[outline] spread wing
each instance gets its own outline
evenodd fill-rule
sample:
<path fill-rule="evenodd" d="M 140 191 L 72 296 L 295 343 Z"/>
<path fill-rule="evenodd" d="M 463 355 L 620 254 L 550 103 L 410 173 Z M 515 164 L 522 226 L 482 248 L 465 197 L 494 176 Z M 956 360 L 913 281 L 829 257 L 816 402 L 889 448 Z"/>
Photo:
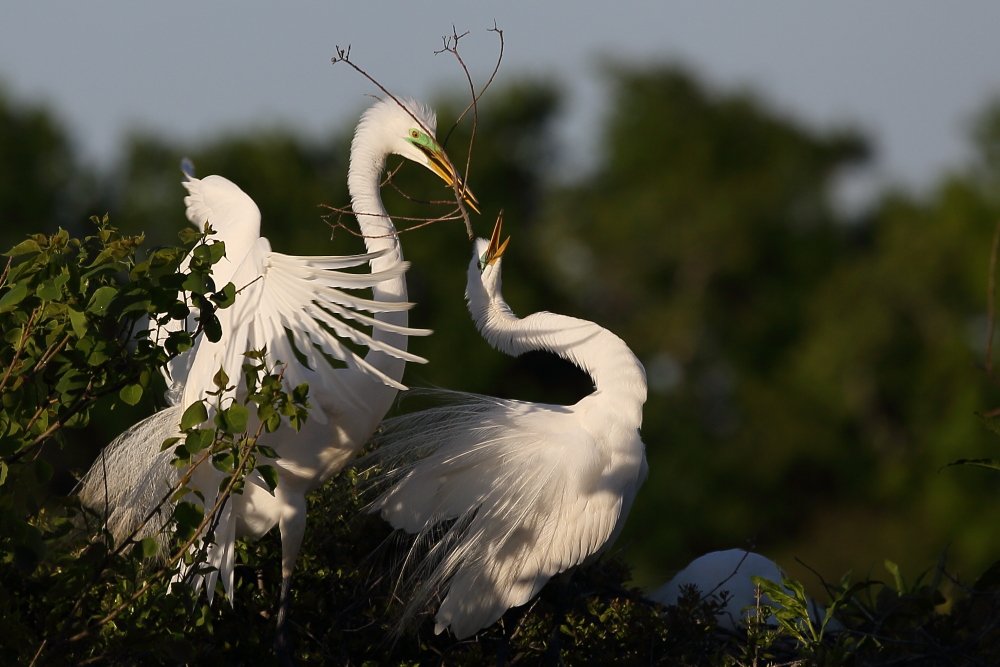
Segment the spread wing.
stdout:
<path fill-rule="evenodd" d="M 364 265 L 386 253 L 380 252 L 348 256 L 291 256 L 273 252 L 267 239 L 259 236 L 260 212 L 253 200 L 233 183 L 218 175 L 201 179 L 189 178 L 184 184 L 190 193 L 185 199 L 189 221 L 202 228 L 207 221 L 226 244 L 226 256 L 213 271 L 217 287 L 232 281 L 238 292 L 234 306 L 218 311 L 223 334 L 216 344 L 201 336 L 193 349 L 173 361 L 167 369 L 175 390 L 183 387 L 179 402 L 186 406 L 215 389 L 213 378 L 221 367 L 233 382 L 240 378 L 245 351 L 267 349 L 269 365 L 279 361 L 286 365 L 284 377 L 289 387 L 308 381 L 313 397 L 319 390 L 338 394 L 348 390 L 338 369 L 345 368 L 360 372 L 377 381 L 401 390 L 406 387 L 370 364 L 356 351 L 358 347 L 376 350 L 396 358 L 420 363 L 426 360 L 381 341 L 380 331 L 408 335 L 428 335 L 430 331 L 391 324 L 376 317 L 380 313 L 407 311 L 412 303 L 376 301 L 359 294 L 386 280 L 398 278 L 409 266 L 401 261 L 379 272 L 354 273 L 343 270 Z M 323 424 L 326 418 L 316 406 L 310 413 Z"/>

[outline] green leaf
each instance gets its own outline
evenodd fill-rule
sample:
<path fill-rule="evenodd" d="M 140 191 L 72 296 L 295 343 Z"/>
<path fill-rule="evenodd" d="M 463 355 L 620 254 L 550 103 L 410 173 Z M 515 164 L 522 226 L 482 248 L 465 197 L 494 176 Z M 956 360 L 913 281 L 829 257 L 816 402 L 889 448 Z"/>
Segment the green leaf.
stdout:
<path fill-rule="evenodd" d="M 178 236 L 185 245 L 196 241 L 202 236 L 201 232 L 194 229 L 185 227 L 178 232 Z"/>
<path fill-rule="evenodd" d="M 183 414 L 180 426 L 182 430 L 187 430 L 204 422 L 208 419 L 207 409 L 202 401 L 197 401 L 189 406 Z"/>
<path fill-rule="evenodd" d="M 966 465 L 991 469 L 996 470 L 1000 470 L 1000 461 L 993 459 L 960 459 L 944 465 L 944 467 L 949 467 L 959 465 Z"/>
<path fill-rule="evenodd" d="M 193 339 L 190 333 L 186 331 L 172 331 L 168 336 L 165 346 L 168 353 L 173 354 L 179 354 L 189 349 L 193 346 Z"/>
<path fill-rule="evenodd" d="M 88 328 L 88 321 L 85 313 L 69 308 L 67 314 L 76 337 L 81 338 L 86 335 Z"/>
<path fill-rule="evenodd" d="M 184 447 L 188 453 L 193 455 L 206 448 L 211 446 L 215 439 L 215 434 L 213 430 L 209 429 L 199 429 L 188 433 L 186 438 Z"/>
<path fill-rule="evenodd" d="M 208 286 L 209 281 L 207 276 L 205 274 L 197 273 L 192 273 L 187 276 L 182 284 L 182 288 L 186 291 L 194 293 L 203 294 L 209 291 Z"/>
<path fill-rule="evenodd" d="M 35 240 L 31 239 L 26 239 L 9 250 L 5 254 L 9 256 L 17 256 L 33 252 L 41 252 L 41 248 Z"/>
<path fill-rule="evenodd" d="M 229 378 L 224 369 L 220 368 L 213 378 L 213 384 L 220 389 L 224 389 L 228 386 Z"/>
<path fill-rule="evenodd" d="M 0 487 L 4 484 L 8 474 L 8 465 L 4 462 L 0 461 Z"/>
<path fill-rule="evenodd" d="M 28 288 L 26 284 L 22 283 L 11 288 L 0 300 L 0 312 L 5 312 L 11 310 L 22 300 L 28 295 Z"/>
<path fill-rule="evenodd" d="M 143 390 L 140 384 L 130 384 L 122 388 L 119 393 L 121 400 L 129 405 L 135 405 L 141 400 Z"/>
<path fill-rule="evenodd" d="M 222 333 L 222 328 L 219 319 L 213 314 L 203 312 L 202 318 L 203 322 L 203 329 L 206 336 L 213 343 L 217 342 L 221 339 Z"/>
<path fill-rule="evenodd" d="M 180 437 L 172 437 L 165 440 L 160 447 L 160 451 L 164 451 L 169 448 L 176 444 L 176 443 L 180 441 Z"/>
<path fill-rule="evenodd" d="M 884 566 L 889 573 L 893 576 L 896 589 L 900 594 L 905 593 L 905 584 L 898 565 L 893 561 L 886 559 L 884 562 Z"/>
<path fill-rule="evenodd" d="M 37 296 L 44 301 L 55 301 L 60 298 L 62 291 L 51 279 L 43 282 L 36 291 Z"/>
<path fill-rule="evenodd" d="M 210 262 L 214 264 L 218 263 L 225 255 L 225 244 L 222 240 L 217 240 L 207 246 L 210 252 Z"/>
<path fill-rule="evenodd" d="M 278 474 L 274 466 L 268 465 L 259 465 L 257 468 L 265 482 L 268 486 L 273 495 L 273 493 L 279 481 Z"/>
<path fill-rule="evenodd" d="M 204 516 L 204 511 L 202 507 L 196 504 L 189 502 L 181 502 L 176 505 L 173 516 L 177 523 L 176 534 L 179 540 L 186 541 L 193 537 Z"/>
<path fill-rule="evenodd" d="M 211 264 L 212 258 L 212 253 L 210 249 L 207 245 L 199 245 L 194 249 L 193 254 L 194 259 L 205 264 Z"/>
<path fill-rule="evenodd" d="M 256 445 L 255 450 L 264 456 L 272 459 L 276 459 L 280 458 L 276 452 L 272 447 L 265 445 Z"/>
<path fill-rule="evenodd" d="M 225 309 L 235 303 L 236 291 L 234 284 L 230 282 L 223 287 L 219 292 L 213 293 L 210 297 L 219 309 Z"/>
<path fill-rule="evenodd" d="M 117 293 L 117 288 L 109 286 L 102 286 L 95 291 L 90 300 L 87 307 L 87 312 L 92 312 L 99 315 L 104 315 L 109 304 Z"/>
<path fill-rule="evenodd" d="M 73 393 L 83 388 L 88 384 L 87 374 L 74 370 L 68 370 L 60 378 L 55 387 L 56 391 L 65 394 Z"/>
<path fill-rule="evenodd" d="M 147 537 L 142 539 L 140 543 L 141 549 L 142 557 L 146 559 L 152 558 L 158 551 L 158 545 L 156 539 L 152 537 Z"/>
<path fill-rule="evenodd" d="M 1000 418 L 988 416 L 982 413 L 977 412 L 976 414 L 986 427 L 1000 436 Z"/>
<path fill-rule="evenodd" d="M 227 433 L 233 434 L 240 433 L 246 430 L 249 416 L 249 410 L 244 406 L 237 404 L 233 404 L 227 409 L 219 412 L 216 416 L 215 422 L 217 426 Z"/>
<path fill-rule="evenodd" d="M 225 473 L 231 473 L 235 471 L 236 459 L 232 453 L 226 453 L 213 456 L 212 463 L 215 468 Z"/>

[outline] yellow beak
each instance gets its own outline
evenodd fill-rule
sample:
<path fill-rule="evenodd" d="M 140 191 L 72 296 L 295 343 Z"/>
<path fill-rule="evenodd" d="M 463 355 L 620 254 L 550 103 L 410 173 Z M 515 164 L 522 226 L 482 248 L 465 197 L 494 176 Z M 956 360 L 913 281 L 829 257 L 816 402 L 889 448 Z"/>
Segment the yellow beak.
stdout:
<path fill-rule="evenodd" d="M 465 203 L 477 213 L 480 213 L 478 206 L 478 201 L 471 191 L 452 167 L 450 161 L 441 149 L 433 149 L 420 144 L 414 144 L 427 155 L 429 167 L 450 187 L 457 182 L 457 188 Z"/>
<path fill-rule="evenodd" d="M 509 236 L 500 244 L 500 240 L 503 217 L 503 211 L 501 210 L 494 228 L 489 245 L 484 255 L 484 265 L 492 264 L 501 258 L 510 240 Z"/>

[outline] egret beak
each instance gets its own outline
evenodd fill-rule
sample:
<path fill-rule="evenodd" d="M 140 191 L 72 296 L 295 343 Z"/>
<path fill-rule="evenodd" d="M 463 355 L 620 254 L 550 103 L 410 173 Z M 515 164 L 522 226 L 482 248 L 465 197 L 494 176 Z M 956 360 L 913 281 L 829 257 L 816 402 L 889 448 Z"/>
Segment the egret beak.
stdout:
<path fill-rule="evenodd" d="M 483 265 L 489 265 L 494 263 L 501 258 L 510 240 L 509 236 L 500 244 L 500 240 L 503 217 L 503 211 L 501 210 L 494 228 L 489 245 L 484 255 L 483 260 Z"/>
<path fill-rule="evenodd" d="M 457 188 L 465 203 L 477 213 L 480 213 L 478 206 L 478 201 L 461 177 L 455 172 L 443 150 L 435 145 L 433 148 L 419 143 L 412 143 L 428 157 L 428 167 L 437 174 L 449 186 L 453 186 L 457 181 Z"/>

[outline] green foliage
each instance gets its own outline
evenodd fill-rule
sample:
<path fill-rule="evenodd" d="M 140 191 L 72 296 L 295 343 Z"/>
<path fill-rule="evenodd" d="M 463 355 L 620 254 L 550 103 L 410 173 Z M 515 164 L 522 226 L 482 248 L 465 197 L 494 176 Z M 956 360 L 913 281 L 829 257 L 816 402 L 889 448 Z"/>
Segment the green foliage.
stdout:
<path fill-rule="evenodd" d="M 174 446 L 175 462 L 185 472 L 159 505 L 170 510 L 169 531 L 140 538 L 141 525 L 119 545 L 104 533 L 102 518 L 68 498 L 52 496 L 47 487 L 61 449 L 68 449 L 65 430 L 86 426 L 92 413 L 103 402 L 136 404 L 169 359 L 190 348 L 201 334 L 214 341 L 222 334 L 215 310 L 233 304 L 235 292 L 231 283 L 216 293 L 210 268 L 224 256 L 224 244 L 210 240 L 210 233 L 184 233 L 184 247 L 155 249 L 141 262 L 135 256 L 143 237 L 121 236 L 105 219 L 94 219 L 96 233 L 81 240 L 61 230 L 51 237 L 37 233 L 13 248 L 0 279 L 0 332 L 6 343 L 0 350 L 0 608 L 6 622 L 0 632 L 0 651 L 8 663 L 39 659 L 66 664 L 126 650 L 133 656 L 153 649 L 174 660 L 191 651 L 183 629 L 208 624 L 207 607 L 192 619 L 193 591 L 178 584 L 168 592 L 166 582 L 182 565 L 196 569 L 205 552 L 188 549 L 199 535 L 211 534 L 215 512 L 229 494 L 241 491 L 245 475 L 256 469 L 274 487 L 273 449 L 256 444 L 261 432 L 277 428 L 283 415 L 296 429 L 306 420 L 307 386 L 284 392 L 278 371 L 266 368 L 263 353 L 250 353 L 243 375 L 247 388 L 240 404 L 222 396 L 232 388 L 221 371 L 213 407 L 215 428 L 202 428 L 210 415 L 201 401 L 187 408 L 182 419 L 183 442 L 169 441 L 163 447 Z M 204 494 L 187 486 L 193 469 L 207 460 L 223 474 L 214 507 L 204 512 Z M 249 405 L 256 411 L 257 432 L 248 432 Z M 200 503 L 184 499 L 191 492 L 200 496 Z M 164 622 L 174 629 L 164 636 Z"/>
<path fill-rule="evenodd" d="M 62 230 L 50 237 L 38 233 L 9 250 L 7 266 L 0 277 L 0 332 L 6 344 L 0 350 L 0 398 L 0 460 L 5 481 L 0 486 L 0 557 L 8 562 L 16 552 L 30 574 L 45 555 L 44 542 L 62 536 L 41 534 L 31 520 L 40 513 L 52 468 L 48 460 L 65 444 L 64 429 L 88 425 L 92 408 L 102 399 L 117 397 L 129 404 L 137 402 L 160 368 L 171 357 L 189 347 L 207 322 L 217 321 L 212 307 L 198 314 L 198 328 L 189 332 L 184 327 L 165 336 L 162 344 L 150 334 L 146 321 L 161 325 L 171 320 L 185 320 L 191 312 L 181 291 L 181 283 L 193 275 L 208 285 L 211 262 L 192 261 L 185 275 L 176 273 L 187 251 L 182 248 L 156 250 L 143 262 L 134 262 L 135 249 L 144 239 L 119 235 L 106 221 L 95 219 L 96 233 L 79 241 Z M 203 235 L 191 240 L 205 248 Z M 46 456 L 42 450 L 52 443 Z"/>

